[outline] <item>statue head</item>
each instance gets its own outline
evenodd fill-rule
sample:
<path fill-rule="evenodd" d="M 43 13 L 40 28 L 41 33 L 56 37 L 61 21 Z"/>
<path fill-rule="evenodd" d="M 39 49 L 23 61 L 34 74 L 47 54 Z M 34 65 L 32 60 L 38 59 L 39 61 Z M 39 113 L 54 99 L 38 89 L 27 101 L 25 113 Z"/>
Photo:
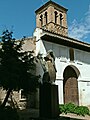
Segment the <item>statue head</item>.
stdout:
<path fill-rule="evenodd" d="M 55 62 L 55 56 L 52 50 L 49 50 L 47 53 L 46 57 L 44 58 L 47 62 L 47 60 L 51 60 L 53 62 L 54 60 Z M 52 60 L 53 58 L 53 61 Z"/>

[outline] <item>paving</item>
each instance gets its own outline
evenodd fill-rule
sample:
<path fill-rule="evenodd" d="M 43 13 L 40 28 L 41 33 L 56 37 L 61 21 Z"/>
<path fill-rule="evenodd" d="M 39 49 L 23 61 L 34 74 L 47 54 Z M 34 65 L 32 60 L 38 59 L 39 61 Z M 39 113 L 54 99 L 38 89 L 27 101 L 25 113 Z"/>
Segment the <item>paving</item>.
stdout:
<path fill-rule="evenodd" d="M 68 118 L 67 117 L 71 118 L 69 119 L 71 120 L 90 120 L 90 116 L 86 115 L 87 116 L 80 116 L 75 114 L 67 113 L 69 114 L 64 115 L 66 114 L 61 114 L 60 116 Z"/>
<path fill-rule="evenodd" d="M 54 119 L 40 118 L 39 115 L 39 109 L 30 109 L 26 110 L 23 110 L 18 113 L 20 113 L 20 117 L 21 119 L 19 120 L 90 120 L 90 116 L 86 115 L 85 117 L 74 114 L 69 113 L 67 114 L 60 114 L 58 118 Z M 87 107 L 90 109 L 90 106 Z M 24 118 L 26 119 L 23 119 Z"/>
<path fill-rule="evenodd" d="M 57 118 L 53 119 L 41 118 L 39 116 L 39 110 L 33 109 L 31 109 L 29 114 L 30 116 L 30 120 L 90 120 L 90 116 L 88 116 L 86 115 L 85 117 L 76 115 L 77 114 L 73 114 L 69 113 L 67 114 L 62 114 Z"/>

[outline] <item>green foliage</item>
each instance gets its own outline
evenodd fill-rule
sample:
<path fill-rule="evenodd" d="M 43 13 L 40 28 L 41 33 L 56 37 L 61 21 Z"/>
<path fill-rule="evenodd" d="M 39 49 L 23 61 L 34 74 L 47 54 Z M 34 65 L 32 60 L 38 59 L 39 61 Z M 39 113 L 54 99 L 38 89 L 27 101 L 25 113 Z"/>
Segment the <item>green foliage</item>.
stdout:
<path fill-rule="evenodd" d="M 67 103 L 69 104 L 65 104 L 59 105 L 60 113 L 65 113 L 65 114 L 69 113 L 73 113 L 74 110 L 76 106 L 72 103 Z"/>
<path fill-rule="evenodd" d="M 19 120 L 19 116 L 17 110 L 14 108 L 13 110 L 10 106 L 6 106 L 5 108 L 0 107 L 0 120 Z"/>
<path fill-rule="evenodd" d="M 67 114 L 68 113 L 73 113 L 79 115 L 85 116 L 86 115 L 90 115 L 90 111 L 89 111 L 88 107 L 84 106 L 78 106 L 72 103 L 67 103 L 69 104 L 65 104 L 59 105 L 60 114 L 63 113 Z"/>
<path fill-rule="evenodd" d="M 17 90 L 22 89 L 27 92 L 30 91 L 35 91 L 38 84 L 38 81 L 39 77 L 35 75 L 35 72 L 31 72 L 35 70 L 35 59 L 33 55 L 33 51 L 24 52 L 22 49 L 23 41 L 23 39 L 19 41 L 17 41 L 13 38 L 12 33 L 7 30 L 2 33 L 1 41 L 0 52 L 0 85 L 9 92 L 6 93 L 8 93 L 6 97 L 5 98 L 3 106 L 5 106 L 6 103 L 8 99 L 9 95 L 12 90 Z"/>
<path fill-rule="evenodd" d="M 89 109 L 85 106 L 77 106 L 75 110 L 74 111 L 75 114 L 85 116 L 86 115 L 90 115 L 90 113 Z"/>
<path fill-rule="evenodd" d="M 1 45 L 2 46 L 0 50 L 0 83 L 6 90 L 10 89 L 17 90 L 22 89 L 29 90 L 33 90 L 35 89 L 38 82 L 38 78 L 40 78 L 34 74 L 33 75 L 32 69 L 34 72 L 35 66 L 35 65 L 33 53 L 32 51 L 25 52 L 21 52 L 23 43 L 23 40 L 19 41 L 16 41 L 12 36 L 12 32 L 10 32 L 7 30 L 5 31 L 4 31 L 2 35 L 2 39 L 0 40 L 2 40 Z"/>

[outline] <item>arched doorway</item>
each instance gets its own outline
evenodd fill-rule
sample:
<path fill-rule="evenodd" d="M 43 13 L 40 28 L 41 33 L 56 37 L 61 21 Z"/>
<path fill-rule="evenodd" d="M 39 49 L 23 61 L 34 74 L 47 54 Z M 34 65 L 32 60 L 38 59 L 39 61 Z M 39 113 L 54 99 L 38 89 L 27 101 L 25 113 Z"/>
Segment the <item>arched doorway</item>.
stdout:
<path fill-rule="evenodd" d="M 72 65 L 70 65 L 66 67 L 63 74 L 64 79 L 63 84 L 64 98 L 64 103 L 68 103 L 71 102 L 77 105 L 79 104 L 78 91 L 78 80 L 77 82 L 78 77 L 80 74 L 79 70 L 74 66 Z"/>

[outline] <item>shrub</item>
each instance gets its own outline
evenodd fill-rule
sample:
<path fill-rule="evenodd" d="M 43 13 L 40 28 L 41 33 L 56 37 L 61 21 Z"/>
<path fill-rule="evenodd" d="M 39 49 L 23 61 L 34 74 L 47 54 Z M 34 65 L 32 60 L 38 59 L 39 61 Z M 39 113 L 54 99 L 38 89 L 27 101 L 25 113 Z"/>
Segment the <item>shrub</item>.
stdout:
<path fill-rule="evenodd" d="M 59 105 L 59 108 L 60 114 L 63 113 L 67 114 L 68 113 L 73 113 L 79 115 L 85 116 L 86 115 L 90 115 L 90 111 L 89 111 L 88 107 L 84 106 L 78 106 L 72 103 L 67 103 L 69 104 L 65 104 Z"/>
<path fill-rule="evenodd" d="M 65 113 L 65 114 L 69 113 L 73 113 L 75 108 L 76 108 L 76 105 L 72 103 L 67 103 L 69 104 L 65 104 L 59 105 L 60 113 Z"/>
<path fill-rule="evenodd" d="M 60 115 L 62 113 L 66 113 L 65 110 L 65 106 L 66 105 L 62 104 L 60 106 L 59 104 L 59 109 Z"/>
<path fill-rule="evenodd" d="M 90 115 L 90 111 L 89 111 L 88 107 L 84 106 L 77 106 L 74 112 L 75 114 L 85 116 L 86 115 Z"/>

